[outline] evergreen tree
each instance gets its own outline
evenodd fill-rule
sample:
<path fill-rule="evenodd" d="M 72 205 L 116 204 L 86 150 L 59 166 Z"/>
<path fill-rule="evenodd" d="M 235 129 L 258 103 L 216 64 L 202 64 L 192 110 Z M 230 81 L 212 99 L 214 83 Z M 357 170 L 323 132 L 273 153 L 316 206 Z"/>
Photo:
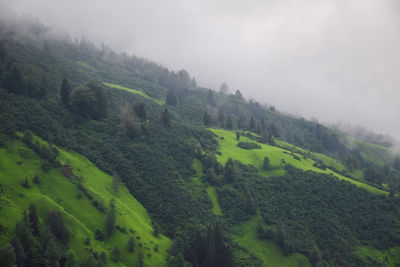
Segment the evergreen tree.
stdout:
<path fill-rule="evenodd" d="M 16 265 L 16 254 L 13 247 L 9 244 L 3 247 L 0 247 L 0 266 L 15 267 Z"/>
<path fill-rule="evenodd" d="M 319 248 L 315 245 L 314 245 L 312 250 L 310 251 L 309 258 L 312 265 L 315 266 L 322 260 L 322 254 Z"/>
<path fill-rule="evenodd" d="M 244 100 L 242 93 L 238 90 L 236 90 L 235 94 L 235 98 L 239 100 Z"/>
<path fill-rule="evenodd" d="M 177 97 L 173 89 L 169 89 L 166 96 L 166 103 L 167 105 L 176 106 L 177 104 Z"/>
<path fill-rule="evenodd" d="M 142 120 L 143 121 L 145 121 L 147 117 L 147 116 L 144 103 L 140 102 L 139 102 L 137 103 L 136 103 L 134 108 L 136 116 Z"/>
<path fill-rule="evenodd" d="M 216 106 L 212 91 L 210 89 L 207 96 L 207 102 L 210 106 L 214 107 Z"/>
<path fill-rule="evenodd" d="M 36 184 L 40 184 L 40 180 L 38 175 L 36 174 L 33 179 L 33 183 Z"/>
<path fill-rule="evenodd" d="M 228 115 L 227 120 L 227 121 L 226 125 L 229 130 L 230 130 L 234 127 L 233 126 L 232 120 L 230 115 Z"/>
<path fill-rule="evenodd" d="M 205 112 L 203 116 L 203 121 L 205 126 L 210 126 L 212 123 L 212 119 L 210 115 L 206 112 Z"/>
<path fill-rule="evenodd" d="M 67 79 L 65 78 L 63 78 L 63 79 L 60 90 L 60 97 L 62 102 L 65 106 L 69 106 L 70 95 L 72 91 L 71 87 Z"/>
<path fill-rule="evenodd" d="M 220 87 L 220 93 L 224 95 L 227 95 L 229 90 L 229 88 L 227 84 L 226 83 L 222 83 Z"/>
<path fill-rule="evenodd" d="M 101 251 L 99 258 L 99 262 L 101 262 L 105 267 L 107 264 L 107 257 L 104 251 L 102 253 Z"/>
<path fill-rule="evenodd" d="M 268 170 L 270 166 L 270 161 L 268 157 L 266 156 L 265 155 L 263 162 L 263 168 L 266 170 Z"/>
<path fill-rule="evenodd" d="M 158 237 L 160 235 L 161 229 L 160 225 L 155 222 L 154 224 L 153 222 L 153 233 L 155 237 Z"/>
<path fill-rule="evenodd" d="M 92 254 L 89 254 L 89 255 L 85 262 L 83 266 L 86 267 L 98 267 L 97 264 L 97 263 L 95 259 Z"/>
<path fill-rule="evenodd" d="M 62 255 L 61 250 L 57 242 L 54 238 L 50 238 L 50 239 L 47 244 L 45 250 L 43 254 L 44 258 L 45 258 L 46 266 L 51 266 L 58 267 L 61 256 Z"/>
<path fill-rule="evenodd" d="M 119 262 L 121 258 L 121 251 L 118 246 L 114 246 L 114 247 L 111 252 L 111 259 L 115 262 Z"/>
<path fill-rule="evenodd" d="M 30 203 L 29 210 L 29 221 L 31 230 L 33 234 L 33 235 L 38 236 L 40 232 L 39 227 L 39 220 L 36 209 L 35 205 L 31 204 Z"/>
<path fill-rule="evenodd" d="M 117 194 L 118 193 L 121 182 L 121 181 L 120 177 L 116 174 L 115 173 L 112 177 L 112 187 L 114 194 Z"/>
<path fill-rule="evenodd" d="M 144 256 L 142 250 L 140 249 L 138 253 L 138 265 L 139 267 L 143 267 L 144 265 Z"/>
<path fill-rule="evenodd" d="M 236 173 L 235 166 L 233 161 L 232 158 L 229 158 L 226 162 L 224 171 L 225 179 L 227 182 L 231 182 L 235 181 Z"/>
<path fill-rule="evenodd" d="M 118 127 L 122 136 L 126 137 L 131 139 L 137 137 L 141 134 L 141 130 L 139 121 L 137 120 L 135 115 L 133 113 L 130 106 L 126 105 L 122 107 L 121 106 L 120 113 L 120 117 L 119 115 L 120 122 L 118 125 Z"/>
<path fill-rule="evenodd" d="M 253 115 L 250 120 L 249 129 L 252 130 L 255 128 L 255 121 Z"/>
<path fill-rule="evenodd" d="M 127 243 L 127 248 L 128 252 L 133 253 L 134 251 L 135 244 L 135 240 L 131 235 Z"/>
<path fill-rule="evenodd" d="M 25 250 L 19 239 L 16 237 L 14 237 L 10 242 L 12 246 L 15 253 L 15 258 L 16 256 L 15 262 L 18 267 L 22 266 L 22 267 L 26 266 L 25 262 L 27 259 L 27 257 L 25 253 Z M 7 266 L 6 264 L 5 266 Z"/>
<path fill-rule="evenodd" d="M 115 229 L 116 223 L 116 212 L 115 207 L 114 200 L 112 199 L 109 206 L 106 219 L 105 224 L 106 233 L 108 237 L 112 235 Z"/>
<path fill-rule="evenodd" d="M 161 114 L 161 121 L 163 125 L 165 128 L 169 128 L 171 127 L 171 123 L 170 114 L 167 108 L 165 108 L 163 112 Z"/>
<path fill-rule="evenodd" d="M 66 255 L 66 260 L 65 267 L 79 267 L 79 263 L 75 254 L 73 250 L 69 250 Z"/>
<path fill-rule="evenodd" d="M 53 211 L 49 213 L 47 220 L 47 225 L 52 234 L 63 244 L 67 244 L 68 240 L 69 240 L 70 234 L 68 229 L 65 223 L 61 213 L 60 211 Z"/>
<path fill-rule="evenodd" d="M 278 128 L 276 127 L 274 123 L 271 123 L 269 131 L 274 137 L 279 137 L 280 135 Z"/>
<path fill-rule="evenodd" d="M 3 86 L 8 92 L 18 94 L 26 94 L 27 92 L 27 88 L 24 77 L 23 76 L 19 69 L 15 66 L 11 69 L 11 73 L 6 73 L 6 74 L 3 81 Z"/>
<path fill-rule="evenodd" d="M 6 48 L 6 47 L 3 42 L 0 42 L 0 60 L 3 61 L 6 59 L 8 52 Z"/>
<path fill-rule="evenodd" d="M 224 127 L 225 117 L 223 110 L 219 109 L 218 110 L 217 119 L 219 124 L 220 124 L 221 127 Z"/>
<path fill-rule="evenodd" d="M 400 155 L 397 155 L 394 161 L 394 168 L 395 168 L 400 171 Z"/>

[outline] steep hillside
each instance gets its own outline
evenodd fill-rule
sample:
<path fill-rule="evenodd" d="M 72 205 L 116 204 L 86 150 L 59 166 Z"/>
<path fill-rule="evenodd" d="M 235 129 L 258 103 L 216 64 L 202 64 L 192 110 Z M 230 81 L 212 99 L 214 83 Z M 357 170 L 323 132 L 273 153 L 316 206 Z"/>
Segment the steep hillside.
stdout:
<path fill-rule="evenodd" d="M 220 162 L 224 163 L 230 158 L 237 160 L 245 164 L 249 164 L 259 169 L 263 175 L 270 176 L 275 176 L 285 174 L 284 165 L 289 164 L 299 169 L 306 170 L 328 174 L 332 174 L 341 179 L 345 180 L 376 194 L 387 194 L 389 193 L 369 185 L 352 179 L 332 171 L 329 167 L 336 169 L 346 169 L 343 165 L 331 158 L 315 153 L 306 153 L 300 154 L 278 147 L 265 144 L 259 143 L 245 136 L 241 136 L 238 141 L 235 132 L 219 129 L 211 129 L 218 137 L 219 146 L 217 158 Z M 258 143 L 261 148 L 251 150 L 240 148 L 237 144 L 240 142 Z M 263 167 L 264 156 L 270 158 L 269 168 L 265 169 Z M 322 168 L 318 168 L 316 162 L 314 159 L 320 159 L 325 162 L 326 165 Z M 291 145 L 292 150 L 294 148 L 301 152 L 302 150 Z"/>
<path fill-rule="evenodd" d="M 7 261 L 22 267 L 37 254 L 45 267 L 63 265 L 74 253 L 81 263 L 103 265 L 136 265 L 142 258 L 148 266 L 300 266 L 392 266 L 399 263 L 398 248 L 400 244 L 399 227 L 400 166 L 386 148 L 349 138 L 317 123 L 281 113 L 272 106 L 246 100 L 239 90 L 226 93 L 198 87 L 193 77 L 184 70 L 173 71 L 138 57 L 116 53 L 105 46 L 98 48 L 84 40 L 74 42 L 64 37 L 53 38 L 44 25 L 26 22 L 18 15 L 14 20 L 0 21 L 0 177 L 1 184 L 0 235 L 0 263 Z M 62 238 L 69 230 L 70 238 Z"/>
<path fill-rule="evenodd" d="M 123 184 L 113 188 L 111 177 L 100 170 L 86 158 L 72 151 L 68 151 L 58 148 L 59 154 L 57 158 L 63 166 L 69 166 L 71 172 L 65 177 L 65 168 L 54 168 L 44 171 L 42 167 L 43 161 L 33 150 L 29 148 L 19 139 L 11 139 L 1 134 L 2 146 L 0 150 L 0 173 L 2 189 L 1 202 L 0 224 L 4 227 L 7 234 L 0 236 L 2 245 L 6 244 L 13 235 L 15 224 L 22 219 L 23 211 L 28 209 L 30 204 L 34 204 L 38 211 L 40 221 L 45 222 L 50 211 L 61 211 L 71 233 L 71 237 L 67 247 L 72 249 L 78 256 L 81 263 L 85 262 L 91 250 L 98 253 L 105 252 L 108 259 L 108 265 L 129 265 L 137 264 L 139 251 L 143 252 L 145 264 L 151 266 L 165 266 L 167 257 L 167 250 L 172 242 L 162 235 L 155 237 L 151 221 L 144 207 L 131 195 Z M 121 230 L 116 230 L 110 237 L 106 237 L 104 241 L 96 240 L 95 235 L 96 229 L 105 232 L 105 222 L 109 203 L 113 198 L 116 210 L 116 223 Z M 110 253 L 116 245 L 122 250 L 120 264 L 112 262 Z M 127 251 L 126 244 L 131 236 L 136 240 L 133 254 Z M 26 189 L 21 185 L 27 177 L 29 185 Z M 37 174 L 39 182 L 35 183 L 33 179 Z M 41 145 L 48 146 L 43 140 L 39 140 Z M 91 245 L 85 243 L 88 237 Z"/>

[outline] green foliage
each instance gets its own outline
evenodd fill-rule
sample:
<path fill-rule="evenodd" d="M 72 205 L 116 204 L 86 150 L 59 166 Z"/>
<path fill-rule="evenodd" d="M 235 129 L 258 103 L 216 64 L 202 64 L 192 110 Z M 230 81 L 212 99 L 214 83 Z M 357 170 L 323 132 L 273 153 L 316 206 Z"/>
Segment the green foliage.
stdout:
<path fill-rule="evenodd" d="M 166 103 L 167 105 L 176 106 L 177 104 L 177 98 L 174 90 L 173 89 L 169 89 L 166 96 Z"/>
<path fill-rule="evenodd" d="M 170 128 L 171 126 L 171 120 L 169 112 L 167 108 L 165 108 L 163 112 L 161 114 L 161 119 L 162 125 L 166 128 Z"/>
<path fill-rule="evenodd" d="M 204 125 L 207 126 L 211 125 L 212 123 L 212 119 L 210 115 L 206 112 L 205 112 L 203 116 Z"/>
<path fill-rule="evenodd" d="M 88 119 L 92 119 L 99 120 L 105 117 L 107 113 L 108 99 L 104 89 L 101 85 L 94 83 L 90 83 L 86 86 L 81 85 L 74 88 L 71 94 L 71 98 L 70 105 L 72 110 L 83 117 Z"/>
<path fill-rule="evenodd" d="M 115 262 L 119 262 L 121 258 L 122 255 L 121 251 L 118 246 L 115 246 L 111 251 L 111 259 Z"/>
<path fill-rule="evenodd" d="M 155 223 L 153 223 L 153 232 L 155 237 L 158 237 L 159 236 L 161 232 L 161 228 L 159 224 Z"/>
<path fill-rule="evenodd" d="M 128 252 L 132 253 L 134 252 L 135 244 L 135 239 L 131 236 L 128 241 L 127 244 L 127 248 Z"/>
<path fill-rule="evenodd" d="M 7 89 L 8 92 L 18 94 L 26 94 L 28 90 L 25 80 L 20 70 L 15 66 L 14 65 L 10 73 L 6 73 L 4 79 L 3 77 L 3 82 L 2 86 Z"/>
<path fill-rule="evenodd" d="M 66 225 L 62 215 L 61 212 L 57 211 L 54 211 L 50 212 L 47 218 L 47 224 L 50 231 L 62 244 L 67 244 L 68 241 L 70 237 L 70 233 Z"/>
<path fill-rule="evenodd" d="M 109 237 L 110 236 L 114 233 L 116 224 L 116 213 L 115 206 L 113 198 L 110 202 L 105 222 L 106 235 Z"/>
<path fill-rule="evenodd" d="M 224 171 L 224 175 L 225 181 L 230 182 L 234 182 L 236 177 L 236 172 L 235 165 L 231 157 L 226 161 Z"/>
<path fill-rule="evenodd" d="M 266 170 L 268 170 L 270 166 L 270 161 L 268 157 L 266 156 L 265 155 L 263 162 L 263 168 Z"/>
<path fill-rule="evenodd" d="M 252 142 L 238 142 L 237 146 L 241 148 L 249 150 L 254 149 L 261 149 L 261 146 L 256 143 Z"/>
<path fill-rule="evenodd" d="M 70 85 L 67 79 L 64 78 L 62 82 L 59 94 L 60 94 L 61 101 L 65 106 L 69 106 L 70 95 L 72 90 Z"/>
<path fill-rule="evenodd" d="M 12 267 L 16 266 L 15 261 L 16 263 L 16 255 L 13 247 L 9 244 L 3 247 L 0 247 L 0 266 L 7 266 Z"/>

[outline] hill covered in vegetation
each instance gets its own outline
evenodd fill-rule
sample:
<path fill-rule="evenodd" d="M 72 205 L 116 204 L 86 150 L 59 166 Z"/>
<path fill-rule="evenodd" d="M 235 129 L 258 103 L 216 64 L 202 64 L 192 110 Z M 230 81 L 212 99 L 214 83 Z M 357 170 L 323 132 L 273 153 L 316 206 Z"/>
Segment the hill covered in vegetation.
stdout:
<path fill-rule="evenodd" d="M 224 83 L 220 92 L 198 87 L 194 78 L 185 69 L 176 72 L 137 57 L 116 53 L 105 46 L 98 48 L 86 40 L 75 41 L 25 17 L 12 16 L 0 21 L 0 204 L 0 264 L 12 266 L 133 266 L 311 266 L 394 266 L 400 263 L 399 208 L 400 161 L 388 148 L 349 137 L 314 122 L 280 113 L 274 107 L 246 100 L 238 89 L 230 95 Z"/>

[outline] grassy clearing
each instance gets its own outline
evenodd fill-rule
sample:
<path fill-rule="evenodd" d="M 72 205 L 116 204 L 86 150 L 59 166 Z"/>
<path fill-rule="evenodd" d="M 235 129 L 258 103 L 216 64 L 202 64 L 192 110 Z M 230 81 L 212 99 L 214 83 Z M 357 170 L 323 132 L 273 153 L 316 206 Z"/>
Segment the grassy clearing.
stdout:
<path fill-rule="evenodd" d="M 235 232 L 234 239 L 242 246 L 247 248 L 260 259 L 263 261 L 263 266 L 276 267 L 280 267 L 311 266 L 306 257 L 300 254 L 296 253 L 286 256 L 282 252 L 280 248 L 271 240 L 262 240 L 258 239 L 256 231 L 259 218 L 254 216 L 252 219 L 239 225 L 235 228 Z"/>
<path fill-rule="evenodd" d="M 135 94 L 139 95 L 147 99 L 151 100 L 156 103 L 160 105 L 164 105 L 165 103 L 165 101 L 152 97 L 151 97 L 145 93 L 145 92 L 130 88 L 119 85 L 106 82 L 103 83 L 108 87 L 122 90 Z"/>
<path fill-rule="evenodd" d="M 63 176 L 59 168 L 44 172 L 41 168 L 41 159 L 21 141 L 16 139 L 6 141 L 6 148 L 0 148 L 0 175 L 4 193 L 1 197 L 0 223 L 7 228 L 7 235 L 0 235 L 0 245 L 7 243 L 14 230 L 15 223 L 22 219 L 22 211 L 27 209 L 30 203 L 34 203 L 37 207 L 41 221 L 45 220 L 49 211 L 57 209 L 63 213 L 72 235 L 69 245 L 80 256 L 80 260 L 86 260 L 89 246 L 84 245 L 85 238 L 90 237 L 90 247 L 99 252 L 104 251 L 108 257 L 111 250 L 115 245 L 119 246 L 122 252 L 122 263 L 126 265 L 135 265 L 137 261 L 137 253 L 140 248 L 143 252 L 145 263 L 149 266 L 162 266 L 166 265 L 167 250 L 172 242 L 164 236 L 154 237 L 151 221 L 145 209 L 128 191 L 125 187 L 121 186 L 117 194 L 112 191 L 112 178 L 100 170 L 86 158 L 74 152 L 59 149 L 60 153 L 58 158 L 61 163 L 70 165 L 75 175 L 83 177 L 83 184 L 97 201 L 107 207 L 111 199 L 115 200 L 117 215 L 117 224 L 127 229 L 127 233 L 122 233 L 117 230 L 111 237 L 102 242 L 96 241 L 93 234 L 97 228 L 104 231 L 105 213 L 99 211 L 85 196 L 79 197 L 80 192 L 75 184 L 70 179 Z M 136 241 L 135 253 L 127 253 L 126 244 L 130 236 L 134 236 Z M 24 178 L 28 177 L 31 186 L 30 190 L 23 188 L 20 184 Z M 36 173 L 40 178 L 40 184 L 36 185 L 31 181 Z M 114 264 L 109 260 L 109 266 L 120 266 L 120 264 Z M 154 251 L 157 245 L 158 252 Z"/>
<path fill-rule="evenodd" d="M 219 148 L 221 155 L 217 155 L 217 159 L 224 164 L 228 158 L 231 158 L 240 161 L 244 164 L 251 164 L 260 170 L 263 175 L 270 176 L 275 176 L 284 174 L 284 170 L 282 167 L 282 160 L 300 169 L 329 174 L 332 174 L 341 179 L 348 181 L 373 193 L 378 194 L 388 194 L 388 192 L 381 190 L 369 185 L 343 176 L 329 169 L 323 170 L 313 166 L 315 161 L 309 158 L 303 158 L 301 154 L 292 153 L 301 159 L 299 161 L 292 156 L 290 151 L 277 147 L 259 143 L 262 149 L 255 149 L 249 150 L 238 148 L 235 132 L 221 129 L 209 129 L 218 136 Z M 262 167 L 263 160 L 266 155 L 270 160 L 270 170 L 263 170 Z M 241 136 L 239 141 L 250 142 L 256 142 L 246 137 Z M 329 157 L 320 154 L 317 156 L 327 163 Z M 339 162 L 331 159 L 328 161 L 340 168 Z"/>
<path fill-rule="evenodd" d="M 356 253 L 363 258 L 368 259 L 366 258 L 371 258 L 375 260 L 375 261 L 383 266 L 393 267 L 398 266 L 400 265 L 400 246 L 394 247 L 390 249 L 383 251 L 378 250 L 372 247 L 368 247 L 362 246 L 356 248 Z"/>
<path fill-rule="evenodd" d="M 196 188 L 199 190 L 204 190 L 204 186 L 201 181 L 201 178 L 203 175 L 202 165 L 199 159 L 194 159 L 192 166 L 195 171 L 195 176 L 191 178 L 193 179 L 192 180 L 191 184 L 195 186 L 191 186 Z M 222 211 L 218 201 L 217 193 L 215 187 L 211 186 L 206 187 L 206 191 L 212 203 L 212 212 L 216 215 L 220 216 L 222 215 Z M 195 190 L 191 190 L 192 192 L 196 192 Z"/>
<path fill-rule="evenodd" d="M 210 186 L 207 188 L 207 192 L 211 200 L 213 205 L 212 212 L 216 215 L 220 216 L 222 215 L 222 211 L 218 201 L 218 199 L 215 187 L 211 186 Z"/>

